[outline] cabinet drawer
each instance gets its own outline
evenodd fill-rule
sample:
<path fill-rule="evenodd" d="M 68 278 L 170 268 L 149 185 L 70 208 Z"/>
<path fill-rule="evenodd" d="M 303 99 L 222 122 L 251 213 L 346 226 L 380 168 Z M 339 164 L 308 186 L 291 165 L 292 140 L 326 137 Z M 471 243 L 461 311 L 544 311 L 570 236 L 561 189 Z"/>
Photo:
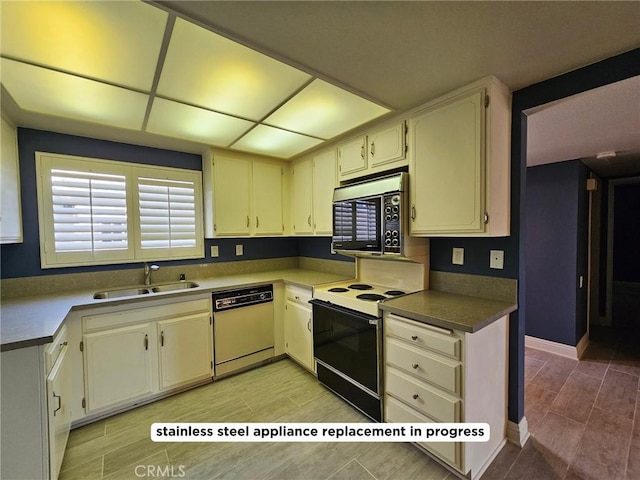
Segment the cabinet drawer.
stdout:
<path fill-rule="evenodd" d="M 45 352 L 45 368 L 47 373 L 49 373 L 53 367 L 56 361 L 62 350 L 68 343 L 67 328 L 64 324 L 53 339 L 53 342 L 46 347 Z"/>
<path fill-rule="evenodd" d="M 434 423 L 433 420 L 420 414 L 411 408 L 398 401 L 392 397 L 386 395 L 385 402 L 385 422 L 396 423 Z M 462 445 L 458 442 L 419 442 L 420 445 L 437 456 L 460 469 L 462 466 Z"/>
<path fill-rule="evenodd" d="M 409 376 L 398 370 L 387 366 L 386 369 L 386 392 L 401 400 L 407 404 L 438 421 L 449 423 L 460 422 L 461 400 L 447 393 Z"/>
<path fill-rule="evenodd" d="M 312 293 L 311 289 L 304 288 L 296 286 L 288 285 L 286 287 L 286 296 L 289 300 L 300 303 L 307 304 L 312 298 Z M 309 307 L 311 305 L 306 305 Z"/>
<path fill-rule="evenodd" d="M 393 338 L 386 338 L 385 343 L 385 359 L 386 363 L 434 384 L 456 394 L 461 395 L 461 379 L 462 365 L 458 362 L 446 358 L 439 355 L 430 353 L 423 349 L 417 348 Z"/>
<path fill-rule="evenodd" d="M 384 329 L 386 334 L 398 338 L 416 346 L 429 349 L 459 360 L 461 355 L 461 349 L 462 339 L 450 331 L 438 327 L 425 325 L 420 323 L 402 318 L 392 314 L 390 314 L 385 317 Z"/>

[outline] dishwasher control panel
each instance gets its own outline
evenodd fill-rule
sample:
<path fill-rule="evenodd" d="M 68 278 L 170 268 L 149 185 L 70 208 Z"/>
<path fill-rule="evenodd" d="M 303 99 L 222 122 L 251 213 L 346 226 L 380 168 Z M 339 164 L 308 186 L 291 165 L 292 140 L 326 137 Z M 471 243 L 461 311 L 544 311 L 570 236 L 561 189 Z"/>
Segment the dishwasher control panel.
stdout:
<path fill-rule="evenodd" d="M 222 291 L 213 293 L 213 298 L 214 312 L 220 311 L 273 301 L 273 285 L 262 285 L 262 286 Z"/>

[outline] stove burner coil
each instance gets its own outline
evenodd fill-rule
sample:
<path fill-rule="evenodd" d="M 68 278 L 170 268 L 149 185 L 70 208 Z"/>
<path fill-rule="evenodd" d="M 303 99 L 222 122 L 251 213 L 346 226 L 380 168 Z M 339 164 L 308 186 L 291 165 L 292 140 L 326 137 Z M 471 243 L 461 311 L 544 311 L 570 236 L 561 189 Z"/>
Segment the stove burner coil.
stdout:
<path fill-rule="evenodd" d="M 386 297 L 383 295 L 378 294 L 364 293 L 365 294 L 360 294 L 355 297 L 362 300 L 375 301 L 384 300 Z"/>
<path fill-rule="evenodd" d="M 339 287 L 333 287 L 335 288 L 331 288 L 328 290 L 329 292 L 338 293 L 348 292 L 349 291 L 347 288 Z"/>
<path fill-rule="evenodd" d="M 385 292 L 385 295 L 394 296 L 402 295 L 406 293 L 405 292 L 398 290 L 389 290 Z"/>
<path fill-rule="evenodd" d="M 349 289 L 358 290 L 370 290 L 374 288 L 370 285 L 364 284 L 352 284 L 348 286 Z"/>

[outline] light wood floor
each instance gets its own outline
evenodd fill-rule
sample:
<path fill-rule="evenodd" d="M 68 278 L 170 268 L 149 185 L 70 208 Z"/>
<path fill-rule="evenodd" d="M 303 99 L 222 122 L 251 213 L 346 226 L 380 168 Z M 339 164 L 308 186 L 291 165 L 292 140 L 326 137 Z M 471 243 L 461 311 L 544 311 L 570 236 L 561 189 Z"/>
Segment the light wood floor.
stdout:
<path fill-rule="evenodd" d="M 61 480 L 80 479 L 133 479 L 158 477 L 136 475 L 136 466 L 174 466 L 173 478 L 202 479 L 252 480 L 256 479 L 301 480 L 347 479 L 450 480 L 457 478 L 412 445 L 396 443 L 156 443 L 150 440 L 150 424 L 159 422 L 365 422 L 366 418 L 319 384 L 314 377 L 290 360 L 283 360 L 72 431 L 62 469 Z M 481 480 L 614 480 L 640 480 L 640 331 L 595 338 L 579 362 L 528 348 L 525 357 L 525 412 L 532 436 L 523 449 L 508 443 L 483 476 Z"/>
<path fill-rule="evenodd" d="M 174 478 L 247 480 L 260 479 L 323 479 L 444 480 L 450 473 L 410 444 L 394 443 L 155 443 L 150 440 L 150 425 L 155 422 L 364 422 L 369 420 L 320 385 L 313 376 L 290 360 L 282 360 L 266 366 L 195 389 L 72 431 L 62 467 L 60 480 L 121 479 L 158 478 L 150 476 L 136 476 L 148 470 L 137 466 L 173 467 Z"/>

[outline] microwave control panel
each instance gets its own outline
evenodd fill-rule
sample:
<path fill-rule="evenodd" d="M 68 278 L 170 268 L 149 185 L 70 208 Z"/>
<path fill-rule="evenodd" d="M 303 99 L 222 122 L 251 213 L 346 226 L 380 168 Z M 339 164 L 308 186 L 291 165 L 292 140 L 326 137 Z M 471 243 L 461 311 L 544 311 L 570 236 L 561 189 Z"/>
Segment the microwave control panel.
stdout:
<path fill-rule="evenodd" d="M 391 194 L 383 196 L 383 219 L 384 251 L 391 253 L 401 253 L 401 236 L 400 238 L 402 211 L 401 198 L 400 194 Z"/>

